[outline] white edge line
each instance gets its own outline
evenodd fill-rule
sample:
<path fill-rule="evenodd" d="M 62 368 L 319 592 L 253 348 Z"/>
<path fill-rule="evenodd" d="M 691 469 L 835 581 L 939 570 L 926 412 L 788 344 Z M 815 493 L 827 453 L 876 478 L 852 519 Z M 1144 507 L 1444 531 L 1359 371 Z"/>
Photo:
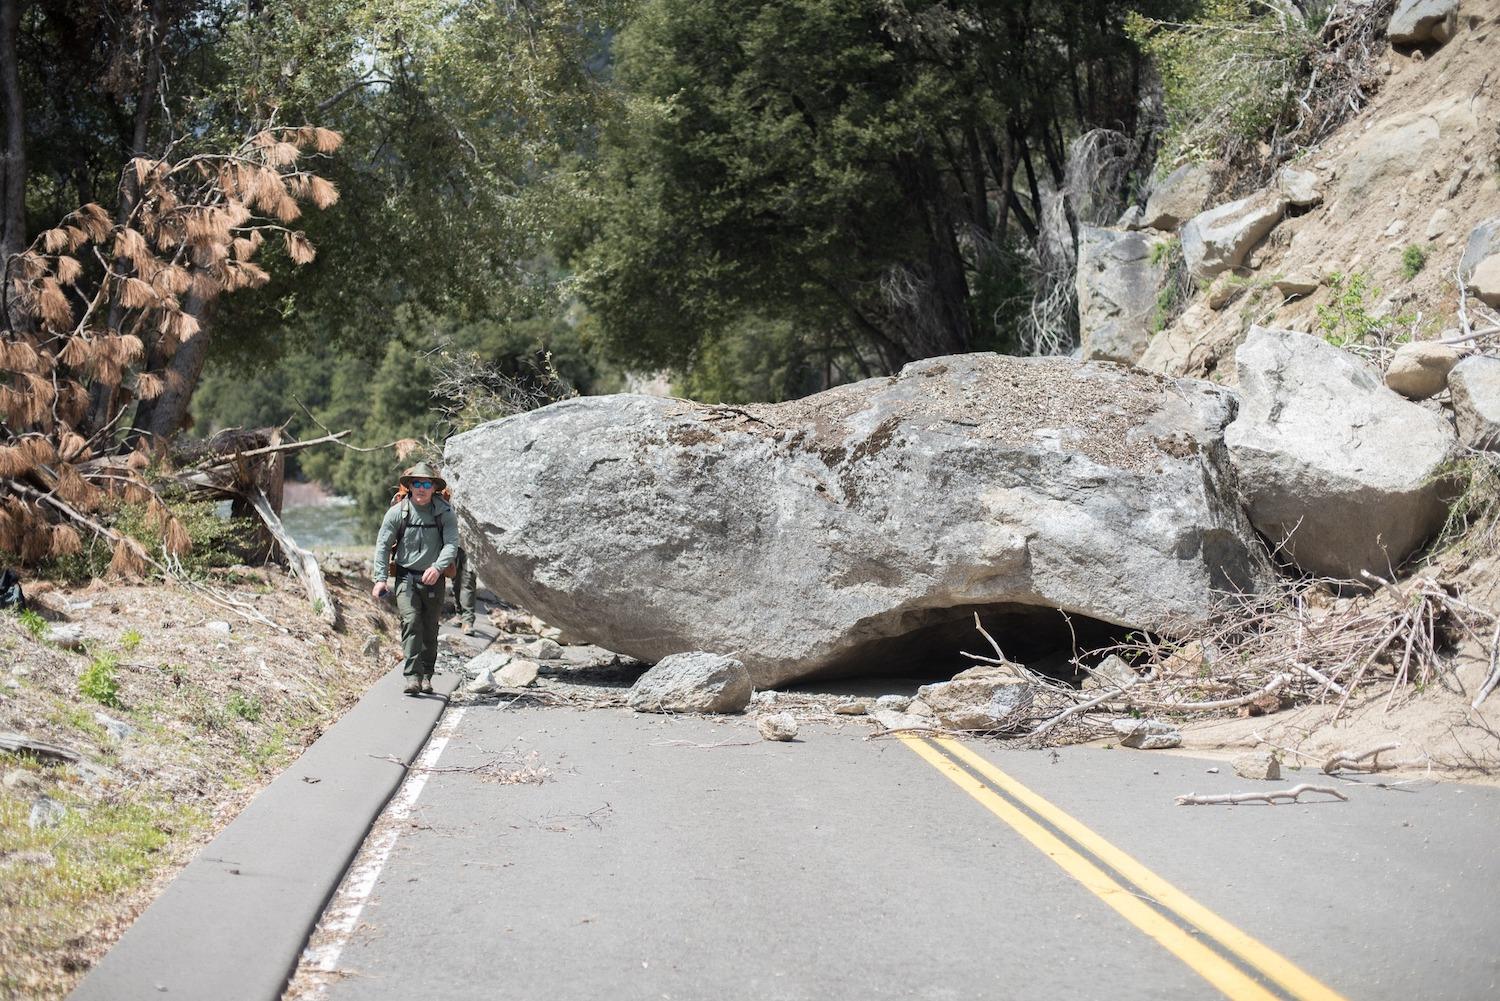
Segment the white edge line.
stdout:
<path fill-rule="evenodd" d="M 340 955 L 350 939 L 365 905 L 397 840 L 401 824 L 411 813 L 429 775 L 428 769 L 434 766 L 466 711 L 466 707 L 460 707 L 447 715 L 413 766 L 415 774 L 410 771 L 396 795 L 381 816 L 391 821 L 379 836 L 361 849 L 361 857 L 345 877 L 340 891 L 325 912 L 315 933 L 332 934 L 332 939 L 317 947 L 304 950 L 303 959 L 313 970 L 326 973 L 336 970 Z M 320 983 L 314 988 L 313 997 L 322 997 L 326 987 Z"/>

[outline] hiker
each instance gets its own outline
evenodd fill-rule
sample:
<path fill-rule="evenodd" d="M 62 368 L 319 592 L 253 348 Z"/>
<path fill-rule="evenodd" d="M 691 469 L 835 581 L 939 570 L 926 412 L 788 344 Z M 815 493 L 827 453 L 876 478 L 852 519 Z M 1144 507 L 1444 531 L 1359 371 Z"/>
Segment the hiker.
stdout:
<path fill-rule="evenodd" d="M 455 584 L 455 603 L 458 623 L 466 635 L 476 635 L 475 616 L 475 596 L 477 588 L 477 577 L 472 562 L 468 557 L 466 549 L 460 546 L 457 554 Z"/>
<path fill-rule="evenodd" d="M 390 589 L 387 578 L 394 578 L 394 590 L 401 621 L 404 675 L 408 682 L 404 690 L 408 696 L 431 692 L 446 579 L 454 575 L 458 544 L 457 521 L 450 504 L 437 495 L 447 484 L 425 462 L 407 469 L 399 479 L 407 495 L 391 506 L 383 518 L 375 546 L 372 570 L 372 596 L 378 600 Z"/>

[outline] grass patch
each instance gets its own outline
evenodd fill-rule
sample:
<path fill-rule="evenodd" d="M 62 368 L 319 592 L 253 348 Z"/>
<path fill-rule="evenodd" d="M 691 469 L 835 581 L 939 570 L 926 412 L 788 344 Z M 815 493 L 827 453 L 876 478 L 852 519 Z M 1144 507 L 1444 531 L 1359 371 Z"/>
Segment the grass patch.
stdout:
<path fill-rule="evenodd" d="M 239 718 L 248 722 L 259 722 L 265 708 L 258 698 L 246 696 L 239 692 L 235 692 L 230 695 L 227 704 L 228 711 Z"/>
<path fill-rule="evenodd" d="M 1438 474 L 1455 485 L 1456 495 L 1450 506 L 1448 516 L 1434 549 L 1448 551 L 1467 559 L 1492 553 L 1500 549 L 1500 453 L 1471 450 Z"/>
<path fill-rule="evenodd" d="M 68 811 L 56 827 L 30 829 L 31 799 L 10 795 L 0 796 L 0 971 L 0 993 L 7 997 L 32 997 L 58 993 L 58 980 L 72 975 L 85 959 L 79 952 L 81 916 L 97 911 L 102 901 L 113 898 L 148 879 L 162 860 L 162 850 L 175 830 L 202 826 L 206 818 L 200 812 L 166 800 L 90 804 L 80 795 L 64 787 L 47 792 Z"/>

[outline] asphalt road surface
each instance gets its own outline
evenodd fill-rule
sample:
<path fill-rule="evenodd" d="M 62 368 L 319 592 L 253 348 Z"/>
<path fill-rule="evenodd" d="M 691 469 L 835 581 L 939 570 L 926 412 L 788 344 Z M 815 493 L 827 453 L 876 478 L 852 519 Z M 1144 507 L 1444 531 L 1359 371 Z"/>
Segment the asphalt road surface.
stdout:
<path fill-rule="evenodd" d="M 1452 784 L 1333 780 L 1348 802 L 1315 796 L 1287 805 L 1175 806 L 1177 794 L 1258 791 L 1329 781 L 1314 770 L 1290 772 L 1281 784 L 1238 780 L 1227 763 L 1122 749 L 1007 750 L 987 742 L 866 737 L 865 726 L 806 727 L 796 743 L 761 742 L 750 723 L 636 715 L 624 710 L 514 709 L 491 704 L 450 711 L 339 894 L 303 965 L 337 970 L 317 988 L 332 1001 L 439 999 L 703 999 L 707 1001 L 873 998 L 969 999 L 1110 998 L 1482 999 L 1500 996 L 1500 862 L 1492 851 L 1500 824 L 1500 790 Z M 293 993 L 312 997 L 304 974 Z"/>

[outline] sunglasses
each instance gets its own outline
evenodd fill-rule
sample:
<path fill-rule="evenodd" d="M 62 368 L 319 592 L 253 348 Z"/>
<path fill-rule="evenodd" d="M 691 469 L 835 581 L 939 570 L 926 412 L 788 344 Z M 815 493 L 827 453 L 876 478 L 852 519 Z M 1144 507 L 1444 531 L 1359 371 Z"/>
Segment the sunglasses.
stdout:
<path fill-rule="evenodd" d="M 412 480 L 410 486 L 414 489 L 423 489 L 432 488 L 434 485 L 433 481 L 429 480 Z"/>

